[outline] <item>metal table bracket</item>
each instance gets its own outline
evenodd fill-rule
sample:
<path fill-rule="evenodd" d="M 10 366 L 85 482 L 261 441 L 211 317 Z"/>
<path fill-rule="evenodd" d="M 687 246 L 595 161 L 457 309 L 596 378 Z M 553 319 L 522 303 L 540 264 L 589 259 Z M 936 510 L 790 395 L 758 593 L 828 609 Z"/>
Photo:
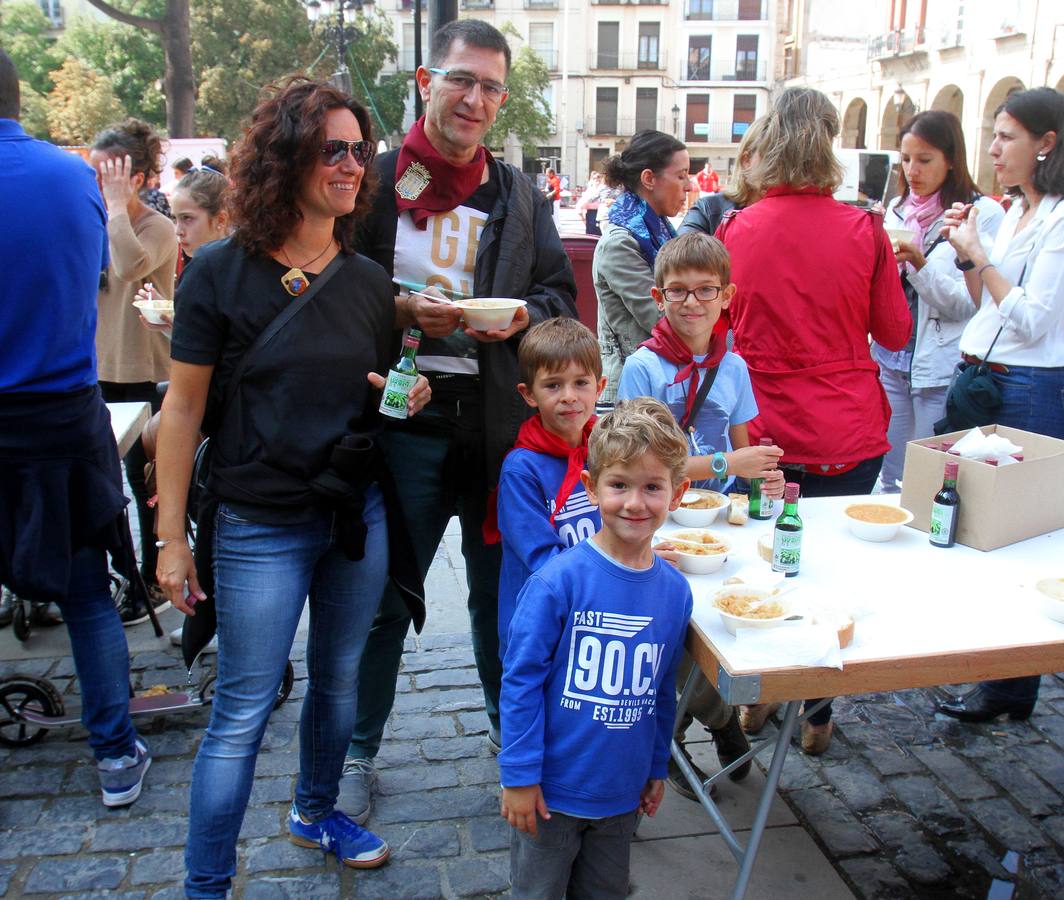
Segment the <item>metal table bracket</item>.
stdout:
<path fill-rule="evenodd" d="M 761 691 L 761 674 L 753 674 L 734 676 L 722 665 L 718 665 L 717 690 L 726 703 L 733 706 L 744 705 L 753 705 L 759 703 Z"/>

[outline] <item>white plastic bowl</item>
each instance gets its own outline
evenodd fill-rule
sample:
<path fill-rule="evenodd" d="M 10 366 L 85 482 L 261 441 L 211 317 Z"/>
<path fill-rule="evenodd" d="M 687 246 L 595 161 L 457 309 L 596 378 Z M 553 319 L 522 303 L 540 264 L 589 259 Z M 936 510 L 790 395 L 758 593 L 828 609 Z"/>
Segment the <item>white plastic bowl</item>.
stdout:
<path fill-rule="evenodd" d="M 523 299 L 499 298 L 476 298 L 468 300 L 456 301 L 455 305 L 462 310 L 464 320 L 469 327 L 477 331 L 503 330 L 509 327 L 518 309 L 527 305 Z"/>
<path fill-rule="evenodd" d="M 912 244 L 916 236 L 916 232 L 909 229 L 901 228 L 884 228 L 892 244 L 892 248 L 897 252 L 897 245 L 899 241 Z"/>
<path fill-rule="evenodd" d="M 133 304 L 148 322 L 155 325 L 165 325 L 169 324 L 162 318 L 163 314 L 167 316 L 172 320 L 174 312 L 174 306 L 172 302 L 160 300 L 145 301 L 143 300 L 134 300 Z"/>
<path fill-rule="evenodd" d="M 1045 578 L 1036 583 L 1036 588 L 1038 592 L 1043 612 L 1051 619 L 1058 622 L 1064 623 L 1064 578 Z"/>
<path fill-rule="evenodd" d="M 665 537 L 668 541 L 685 541 L 689 543 L 703 543 L 701 536 L 708 535 L 716 542 L 724 545 L 727 549 L 723 553 L 701 554 L 693 554 L 677 549 L 679 568 L 686 573 L 698 575 L 709 574 L 718 571 L 725 563 L 731 548 L 730 542 L 722 538 L 718 533 L 702 529 L 690 529 L 686 531 L 676 532 Z"/>
<path fill-rule="evenodd" d="M 720 504 L 711 508 L 687 508 L 682 505 L 670 513 L 672 518 L 677 524 L 687 527 L 704 527 L 713 523 L 724 509 L 728 509 L 729 501 L 723 494 L 710 490 L 691 488 L 684 495 L 685 500 L 689 495 L 696 495 L 700 497 L 711 496 Z"/>
<path fill-rule="evenodd" d="M 782 623 L 792 614 L 792 608 L 786 596 L 775 597 L 776 588 L 764 588 L 741 585 L 728 585 L 711 596 L 711 603 L 718 613 L 726 630 L 734 636 L 737 629 L 742 627 L 759 628 L 773 627 Z M 762 619 L 745 618 L 728 613 L 717 606 L 717 601 L 729 595 L 734 595 L 756 599 L 771 599 L 782 607 L 782 614 L 777 617 Z"/>
<path fill-rule="evenodd" d="M 897 534 L 900 528 L 913 520 L 913 514 L 908 510 L 888 504 L 883 504 L 872 501 L 864 501 L 847 506 L 845 512 L 850 531 L 857 537 L 863 540 L 873 542 L 884 542 L 892 540 Z M 868 522 L 854 517 L 850 511 L 860 506 L 877 506 L 901 513 L 902 517 L 897 522 L 883 523 Z"/>

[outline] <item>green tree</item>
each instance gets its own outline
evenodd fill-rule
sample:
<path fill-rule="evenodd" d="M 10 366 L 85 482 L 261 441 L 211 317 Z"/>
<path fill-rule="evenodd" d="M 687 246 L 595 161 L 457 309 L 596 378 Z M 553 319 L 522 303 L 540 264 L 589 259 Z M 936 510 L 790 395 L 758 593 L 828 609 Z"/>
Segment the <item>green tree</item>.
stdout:
<path fill-rule="evenodd" d="M 199 132 L 233 139 L 239 135 L 242 122 L 253 109 L 263 86 L 285 74 L 305 69 L 312 58 L 313 49 L 305 7 L 299 0 L 195 0 L 192 9 L 192 59 L 199 76 L 197 119 Z"/>
<path fill-rule="evenodd" d="M 352 25 L 358 37 L 349 43 L 347 49 L 347 63 L 351 73 L 352 94 L 369 108 L 377 130 L 383 134 L 397 132 L 401 129 L 406 99 L 409 92 L 408 74 L 395 73 L 378 78 L 379 73 L 386 63 L 398 59 L 398 50 L 391 21 L 382 13 L 375 11 L 371 13 L 358 13 Z M 335 66 L 335 52 L 327 50 L 325 56 L 319 59 L 315 67 L 315 74 L 319 75 L 331 66 Z"/>
<path fill-rule="evenodd" d="M 3 3 L 0 7 L 0 44 L 13 61 L 20 79 L 39 95 L 47 94 L 53 87 L 51 72 L 59 67 L 62 62 L 62 55 L 55 50 L 55 41 L 49 35 L 50 23 L 36 2 Z"/>
<path fill-rule="evenodd" d="M 555 129 L 553 118 L 545 97 L 550 87 L 550 72 L 542 59 L 529 46 L 523 46 L 515 53 L 507 82 L 509 94 L 505 102 L 498 112 L 494 124 L 486 136 L 485 143 L 492 147 L 501 147 L 508 133 L 513 132 L 521 142 L 526 155 L 535 155 L 537 146 L 543 143 Z M 520 38 L 519 34 L 509 24 L 502 29 L 513 38 Z"/>
<path fill-rule="evenodd" d="M 61 144 L 87 144 L 96 133 L 107 125 L 123 117 L 124 112 L 108 81 L 90 67 L 73 58 L 69 58 L 52 75 L 54 86 L 48 97 L 47 121 L 52 138 Z"/>
<path fill-rule="evenodd" d="M 48 101 L 46 97 L 38 93 L 26 82 L 20 80 L 20 123 L 26 133 L 43 140 L 50 140 L 51 136 L 48 121 Z"/>
<path fill-rule="evenodd" d="M 160 77 L 164 69 L 164 56 L 158 37 L 150 32 L 126 25 L 105 23 L 80 17 L 67 26 L 57 46 L 64 55 L 74 57 L 87 64 L 108 79 L 116 96 L 128 114 L 142 119 L 159 128 L 166 126 L 165 99 L 160 89 Z M 156 0 L 149 12 L 156 14 L 162 5 Z"/>
<path fill-rule="evenodd" d="M 192 137 L 194 132 L 195 86 L 190 49 L 190 29 L 189 0 L 166 0 L 159 15 L 147 15 L 131 12 L 103 0 L 87 0 L 91 5 L 115 20 L 158 36 L 164 57 L 163 79 L 165 86 L 167 128 L 172 137 Z"/>

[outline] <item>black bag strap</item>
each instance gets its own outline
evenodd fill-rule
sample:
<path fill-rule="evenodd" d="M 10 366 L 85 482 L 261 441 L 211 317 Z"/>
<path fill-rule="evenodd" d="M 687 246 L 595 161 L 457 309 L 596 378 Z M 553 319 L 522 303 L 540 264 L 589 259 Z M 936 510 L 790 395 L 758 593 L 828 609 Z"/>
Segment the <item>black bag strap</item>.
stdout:
<path fill-rule="evenodd" d="M 719 370 L 719 364 L 707 370 L 696 395 L 691 409 L 689 415 L 685 415 L 679 424 L 681 430 L 686 431 L 690 422 L 696 419 L 710 391 Z"/>
<path fill-rule="evenodd" d="M 295 315 L 299 313 L 343 265 L 348 259 L 341 250 L 301 294 L 294 298 L 292 302 L 286 305 L 263 330 L 255 341 L 242 356 L 227 384 L 218 420 L 222 421 L 234 398 L 241 379 L 252 357 L 266 346 Z"/>

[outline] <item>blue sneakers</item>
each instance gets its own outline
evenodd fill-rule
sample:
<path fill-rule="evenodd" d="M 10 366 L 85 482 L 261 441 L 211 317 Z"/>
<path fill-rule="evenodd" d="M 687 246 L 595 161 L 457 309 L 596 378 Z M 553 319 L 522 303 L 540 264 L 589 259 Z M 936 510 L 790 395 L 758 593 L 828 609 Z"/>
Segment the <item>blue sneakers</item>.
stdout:
<path fill-rule="evenodd" d="M 386 842 L 362 827 L 338 810 L 334 810 L 327 818 L 315 823 L 304 822 L 293 803 L 288 820 L 290 840 L 298 846 L 321 849 L 324 853 L 334 853 L 343 864 L 355 868 L 374 868 L 382 865 L 387 861 L 390 851 Z"/>
<path fill-rule="evenodd" d="M 112 759 L 98 760 L 97 767 L 101 785 L 103 804 L 108 807 L 117 807 L 132 804 L 141 794 L 144 778 L 152 760 L 146 744 L 139 737 L 135 741 L 135 755 Z"/>

